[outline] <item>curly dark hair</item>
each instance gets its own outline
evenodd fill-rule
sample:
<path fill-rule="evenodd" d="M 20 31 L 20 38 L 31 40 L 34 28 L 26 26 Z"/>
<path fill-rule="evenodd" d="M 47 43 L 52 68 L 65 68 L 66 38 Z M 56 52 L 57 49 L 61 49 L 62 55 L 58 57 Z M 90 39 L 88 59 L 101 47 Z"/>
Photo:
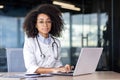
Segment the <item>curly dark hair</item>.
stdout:
<path fill-rule="evenodd" d="M 29 37 L 33 37 L 34 38 L 38 33 L 38 31 L 36 27 L 37 17 L 39 14 L 43 13 L 47 15 L 51 18 L 52 22 L 52 24 L 51 31 L 49 33 L 54 36 L 56 37 L 60 37 L 61 35 L 61 33 L 64 27 L 63 25 L 64 23 L 62 17 L 61 11 L 55 6 L 51 4 L 42 4 L 37 7 L 33 9 L 29 12 L 25 18 L 24 24 L 23 25 L 23 29 L 27 35 Z"/>

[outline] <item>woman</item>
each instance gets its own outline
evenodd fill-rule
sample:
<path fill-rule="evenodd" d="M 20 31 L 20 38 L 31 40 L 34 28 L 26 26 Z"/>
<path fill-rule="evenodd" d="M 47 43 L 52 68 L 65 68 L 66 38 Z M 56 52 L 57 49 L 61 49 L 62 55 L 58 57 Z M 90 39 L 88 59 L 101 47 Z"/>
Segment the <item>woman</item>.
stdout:
<path fill-rule="evenodd" d="M 26 17 L 24 23 L 23 28 L 27 36 L 25 37 L 25 41 L 23 50 L 24 56 L 25 65 L 28 73 L 46 73 L 63 72 L 69 72 L 71 69 L 70 65 L 66 64 L 68 65 L 62 66 L 60 59 L 61 59 L 60 54 L 60 50 L 61 46 L 60 45 L 60 41 L 55 37 L 59 37 L 63 28 L 63 22 L 61 13 L 59 9 L 54 6 L 50 4 L 41 4 L 41 5 L 34 9 L 29 12 Z"/>

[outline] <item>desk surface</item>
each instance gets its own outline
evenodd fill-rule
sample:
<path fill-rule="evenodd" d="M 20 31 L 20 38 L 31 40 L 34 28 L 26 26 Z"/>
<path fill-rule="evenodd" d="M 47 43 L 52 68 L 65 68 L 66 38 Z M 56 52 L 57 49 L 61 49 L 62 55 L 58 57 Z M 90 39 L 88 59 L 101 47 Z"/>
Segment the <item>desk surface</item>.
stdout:
<path fill-rule="evenodd" d="M 0 76 L 0 80 L 120 80 L 120 73 L 109 71 L 100 71 L 90 74 L 77 76 L 71 77 L 73 76 L 58 76 L 46 77 L 32 78 L 26 78 L 22 79 L 18 78 L 2 78 L 2 76 L 9 75 L 20 74 L 22 73 L 0 73 L 1 75 Z"/>

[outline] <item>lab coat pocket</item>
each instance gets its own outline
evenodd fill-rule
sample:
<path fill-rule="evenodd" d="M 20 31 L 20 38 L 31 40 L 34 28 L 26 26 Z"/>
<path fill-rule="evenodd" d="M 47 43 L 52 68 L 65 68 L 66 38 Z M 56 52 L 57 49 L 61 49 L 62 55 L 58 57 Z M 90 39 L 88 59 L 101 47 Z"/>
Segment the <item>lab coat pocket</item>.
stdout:
<path fill-rule="evenodd" d="M 40 56 L 37 60 L 37 64 L 40 66 L 42 66 L 42 65 L 44 61 L 44 58 L 43 60 Z"/>
<path fill-rule="evenodd" d="M 54 67 L 55 61 L 53 57 L 52 56 L 48 56 L 50 57 L 47 57 L 46 62 L 45 62 L 48 68 L 49 67 Z"/>

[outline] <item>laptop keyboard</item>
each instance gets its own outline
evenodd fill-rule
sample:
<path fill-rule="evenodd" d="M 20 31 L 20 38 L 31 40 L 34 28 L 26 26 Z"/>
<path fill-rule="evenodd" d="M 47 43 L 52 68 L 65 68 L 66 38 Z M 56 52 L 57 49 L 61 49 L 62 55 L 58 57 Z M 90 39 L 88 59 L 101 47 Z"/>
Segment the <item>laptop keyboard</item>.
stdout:
<path fill-rule="evenodd" d="M 71 72 L 63 72 L 53 73 L 53 75 L 57 75 L 66 76 L 72 76 L 73 75 L 73 71 L 69 71 Z"/>

